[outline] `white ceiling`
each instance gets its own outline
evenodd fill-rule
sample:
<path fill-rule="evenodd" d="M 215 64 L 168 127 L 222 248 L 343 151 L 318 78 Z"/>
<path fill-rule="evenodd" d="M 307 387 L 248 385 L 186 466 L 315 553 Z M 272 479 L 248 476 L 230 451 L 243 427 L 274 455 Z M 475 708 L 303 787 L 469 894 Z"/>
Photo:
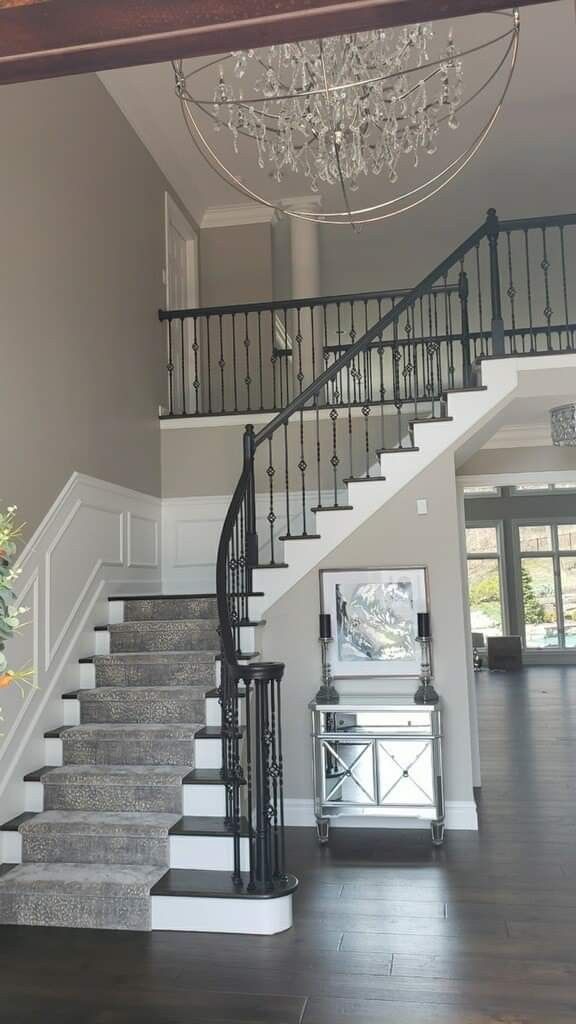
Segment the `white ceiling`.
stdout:
<path fill-rule="evenodd" d="M 495 129 L 474 161 L 476 174 L 466 169 L 458 182 L 460 190 L 469 181 L 472 196 L 477 192 L 478 169 L 510 164 L 506 159 L 507 151 L 522 150 L 522 138 L 533 142 L 539 123 L 548 130 L 547 147 L 550 151 L 550 119 L 556 119 L 559 149 L 548 153 L 552 166 L 567 135 L 572 140 L 574 135 L 573 102 L 576 95 L 576 24 L 573 0 L 559 0 L 555 3 L 521 9 L 520 49 L 517 70 L 503 111 Z M 242 197 L 217 177 L 197 152 L 186 130 L 174 91 L 172 70 L 169 63 L 100 73 L 102 81 L 150 151 L 184 204 L 199 223 L 208 208 L 237 205 Z M 457 41 L 484 38 L 487 31 L 502 30 L 501 20 L 489 15 L 454 20 Z M 299 175 L 279 187 L 281 195 L 302 195 L 308 192 L 308 182 Z M 238 169 L 248 178 L 256 173 L 252 153 L 245 150 L 238 159 Z M 370 179 L 368 190 L 380 197 L 386 186 L 385 175 Z M 460 151 L 463 147 L 468 126 L 463 114 L 461 131 L 452 134 Z M 444 158 L 449 150 L 452 140 L 448 139 L 442 152 Z M 448 23 L 439 23 L 438 32 L 446 32 Z M 265 187 L 272 187 L 266 174 Z M 380 224 L 377 238 L 386 226 Z M 571 124 L 564 121 L 568 110 Z M 449 197 L 450 184 L 444 195 Z"/>

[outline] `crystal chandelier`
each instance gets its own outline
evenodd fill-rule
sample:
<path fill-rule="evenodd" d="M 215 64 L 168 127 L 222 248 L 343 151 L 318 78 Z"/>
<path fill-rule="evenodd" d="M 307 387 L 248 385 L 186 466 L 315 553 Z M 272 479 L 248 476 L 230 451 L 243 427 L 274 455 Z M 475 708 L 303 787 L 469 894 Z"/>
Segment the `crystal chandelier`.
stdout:
<path fill-rule="evenodd" d="M 208 126 L 230 137 L 235 158 L 249 139 L 260 171 L 267 169 L 276 183 L 283 183 L 289 175 L 304 175 L 312 193 L 337 191 L 337 211 L 284 210 L 290 215 L 335 224 L 358 224 L 382 219 L 407 210 L 438 192 L 466 166 L 487 136 L 501 108 L 512 77 L 518 49 L 519 20 L 517 11 L 497 13 L 503 30 L 459 51 L 451 31 L 441 39 L 430 24 L 419 24 L 392 30 L 379 30 L 324 39 L 275 45 L 265 49 L 231 53 L 186 73 L 183 60 L 174 63 L 176 90 L 191 137 L 217 174 L 245 196 L 279 210 L 283 205 L 245 182 L 237 170 L 232 170 L 209 138 Z M 422 181 L 403 193 L 394 187 L 411 164 L 413 174 L 438 152 L 446 130 L 457 131 L 462 114 L 502 72 L 503 81 L 498 97 L 473 139 L 460 153 Z M 371 175 L 384 175 L 395 196 L 372 205 L 358 205 L 353 197 Z M 467 95 L 464 88 L 467 58 L 499 46 L 495 63 Z M 193 91 L 193 82 L 205 80 L 206 74 L 217 72 L 211 95 L 203 98 Z"/>
<path fill-rule="evenodd" d="M 553 445 L 558 446 L 576 446 L 576 404 L 566 404 L 550 410 L 551 426 L 551 437 Z"/>

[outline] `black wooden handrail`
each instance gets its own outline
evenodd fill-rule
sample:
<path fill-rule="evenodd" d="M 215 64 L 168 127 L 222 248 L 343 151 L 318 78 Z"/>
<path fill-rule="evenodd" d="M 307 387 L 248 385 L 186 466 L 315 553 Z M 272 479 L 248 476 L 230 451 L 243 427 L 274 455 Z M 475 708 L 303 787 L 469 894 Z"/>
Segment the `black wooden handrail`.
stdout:
<path fill-rule="evenodd" d="M 221 316 L 236 314 L 261 313 L 270 311 L 295 310 L 348 302 L 359 302 L 382 299 L 391 299 L 411 293 L 412 288 L 398 288 L 358 293 L 345 293 L 333 295 L 286 299 L 206 307 L 197 307 L 182 309 L 159 310 L 159 321 L 166 321 L 200 317 Z M 458 284 L 448 284 L 434 287 L 430 292 L 438 295 L 457 292 Z"/>

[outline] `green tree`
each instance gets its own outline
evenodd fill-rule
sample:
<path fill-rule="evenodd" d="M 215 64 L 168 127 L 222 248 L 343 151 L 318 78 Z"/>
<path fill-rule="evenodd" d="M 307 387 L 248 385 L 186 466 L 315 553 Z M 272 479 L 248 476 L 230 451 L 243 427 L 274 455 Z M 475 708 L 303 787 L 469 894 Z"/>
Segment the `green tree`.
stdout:
<path fill-rule="evenodd" d="M 540 624 L 546 622 L 546 612 L 544 606 L 538 599 L 534 591 L 532 580 L 529 572 L 524 565 L 521 568 L 521 579 L 524 613 L 524 617 L 526 624 Z"/>

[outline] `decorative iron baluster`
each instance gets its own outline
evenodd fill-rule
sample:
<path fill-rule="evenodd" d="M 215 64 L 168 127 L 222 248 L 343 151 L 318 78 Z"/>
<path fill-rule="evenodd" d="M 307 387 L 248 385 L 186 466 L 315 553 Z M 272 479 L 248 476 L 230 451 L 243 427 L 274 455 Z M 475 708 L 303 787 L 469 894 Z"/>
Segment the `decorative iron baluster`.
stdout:
<path fill-rule="evenodd" d="M 562 284 L 562 289 L 564 310 L 565 324 L 569 325 L 570 321 L 567 282 L 566 263 L 564 225 L 559 225 L 560 241 L 561 268 Z M 566 330 L 567 349 L 571 349 L 571 333 L 567 325 Z"/>
<path fill-rule="evenodd" d="M 210 416 L 213 412 L 212 401 L 212 349 L 210 336 L 209 317 L 201 317 L 202 321 L 206 326 L 205 338 L 207 381 L 204 390 L 207 394 L 207 411 Z M 194 316 L 194 322 L 195 338 L 197 331 L 198 317 Z M 202 338 L 202 331 L 200 335 Z"/>
<path fill-rule="evenodd" d="M 267 516 L 267 521 L 269 525 L 270 545 L 270 564 L 274 564 L 275 560 L 274 553 L 274 539 L 276 516 L 274 509 L 274 485 L 275 469 L 273 463 L 272 436 L 268 442 L 268 466 L 266 470 L 269 483 L 269 510 Z"/>
<path fill-rule="evenodd" d="M 470 346 L 470 335 L 468 309 L 469 287 L 468 275 L 464 269 L 464 262 L 462 261 L 460 265 L 461 269 L 459 275 L 458 288 L 458 292 L 460 304 L 461 326 L 462 362 L 462 378 L 464 387 L 470 386 L 472 379 L 472 366 Z"/>
<path fill-rule="evenodd" d="M 181 375 L 181 389 L 182 393 L 181 412 L 183 415 L 187 415 L 186 396 L 186 385 L 185 366 L 186 360 L 185 347 L 184 318 L 180 316 L 180 341 Z"/>
<path fill-rule="evenodd" d="M 551 336 L 551 321 L 553 313 L 550 300 L 550 288 L 549 281 L 550 263 L 548 253 L 546 227 L 541 228 L 542 242 L 542 259 L 540 265 L 543 272 L 544 279 L 545 299 L 545 306 L 543 312 L 546 322 L 546 346 L 548 351 L 552 351 Z"/>
<path fill-rule="evenodd" d="M 264 409 L 264 383 L 263 379 L 264 375 L 263 370 L 263 359 L 262 336 L 262 316 L 261 311 L 258 311 L 257 316 L 258 357 L 258 365 L 259 387 L 260 400 L 259 407 L 262 412 Z"/>
<path fill-rule="evenodd" d="M 512 336 L 510 346 L 511 351 L 516 352 L 516 316 L 515 307 L 516 289 L 514 284 L 513 275 L 512 245 L 511 240 L 511 233 L 508 229 L 506 233 L 507 249 L 508 281 L 508 286 L 506 292 L 509 301 L 510 309 L 510 318 L 512 330 Z"/>
<path fill-rule="evenodd" d="M 250 355 L 251 341 L 248 328 L 248 314 L 244 312 L 244 325 L 245 329 L 244 334 L 244 339 L 243 343 L 245 351 L 245 373 L 244 382 L 246 389 L 246 410 L 251 412 L 251 386 L 252 382 L 250 364 Z"/>
<path fill-rule="evenodd" d="M 222 314 L 218 314 L 219 336 L 219 342 L 220 356 L 218 365 L 220 370 L 221 412 L 222 413 L 226 411 L 225 388 L 225 379 L 224 372 L 226 367 L 226 363 L 224 358 L 223 337 L 223 319 Z"/>
<path fill-rule="evenodd" d="M 170 416 L 174 415 L 174 392 L 173 375 L 174 371 L 173 354 L 172 329 L 172 319 L 168 319 L 168 359 L 167 363 L 168 381 L 168 391 L 169 413 Z"/>
<path fill-rule="evenodd" d="M 199 345 L 197 337 L 197 322 L 196 318 L 193 318 L 193 339 L 192 346 L 194 365 L 194 376 L 192 385 L 194 390 L 195 410 L 195 414 L 198 415 L 200 411 L 200 391 L 201 383 L 199 377 L 198 355 L 199 349 Z"/>

